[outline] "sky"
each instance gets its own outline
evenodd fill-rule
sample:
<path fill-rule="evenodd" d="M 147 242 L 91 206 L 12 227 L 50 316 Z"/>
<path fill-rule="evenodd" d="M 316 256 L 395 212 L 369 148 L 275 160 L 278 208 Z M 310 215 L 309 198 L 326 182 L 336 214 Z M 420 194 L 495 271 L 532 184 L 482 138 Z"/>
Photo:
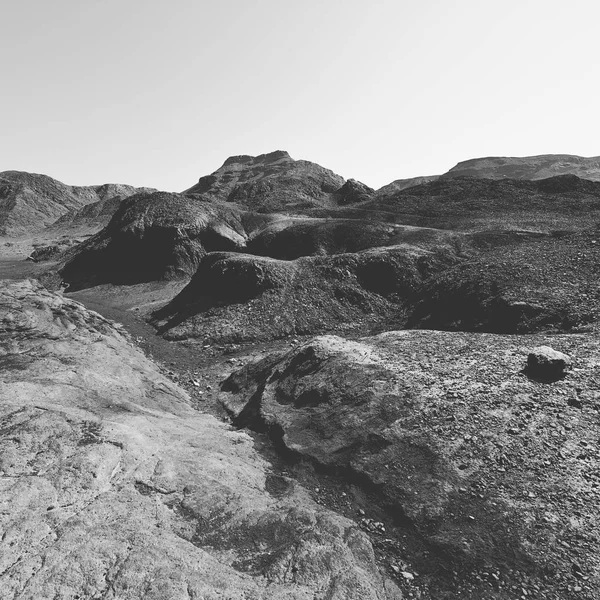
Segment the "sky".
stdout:
<path fill-rule="evenodd" d="M 397 179 L 444 172 L 460 161 L 483 156 L 521 156 L 554 153 L 600 156 L 600 37 L 597 32 L 600 4 L 595 0 L 293 0 L 0 0 L 3 27 L 0 39 L 0 169 L 44 173 L 74 186 L 116 182 L 180 192 L 220 166 L 228 156 L 286 150 L 295 159 L 306 159 L 377 188 Z"/>

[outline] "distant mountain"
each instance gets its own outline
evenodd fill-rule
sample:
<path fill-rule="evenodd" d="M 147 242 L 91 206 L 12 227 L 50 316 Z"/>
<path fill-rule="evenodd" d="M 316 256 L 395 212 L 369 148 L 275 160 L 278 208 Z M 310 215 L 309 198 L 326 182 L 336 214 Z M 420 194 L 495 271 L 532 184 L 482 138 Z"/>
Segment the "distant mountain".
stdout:
<path fill-rule="evenodd" d="M 139 190 L 132 186 L 117 184 L 107 184 L 95 186 L 70 186 L 45 175 L 16 171 L 0 172 L 0 235 L 19 235 L 36 232 L 43 229 L 71 211 L 75 212 L 88 205 L 99 202 L 109 202 L 115 198 L 125 198 L 135 193 Z"/>
<path fill-rule="evenodd" d="M 105 184 L 97 188 L 98 195 L 101 199 L 78 209 L 69 211 L 53 223 L 51 227 L 55 228 L 68 226 L 73 227 L 83 226 L 100 228 L 106 226 L 124 199 L 138 193 L 153 193 L 158 191 L 152 188 L 135 188 L 131 186 L 116 184 Z"/>
<path fill-rule="evenodd" d="M 411 178 L 396 180 L 377 190 L 377 194 L 386 195 L 402 191 L 409 188 L 435 181 L 441 177 L 438 175 L 433 175 L 429 176 L 419 176 Z"/>
<path fill-rule="evenodd" d="M 550 154 L 527 157 L 490 157 L 473 159 L 461 162 L 444 174 L 441 178 L 450 178 L 467 176 L 479 178 L 500 179 L 512 179 L 533 180 L 544 179 L 560 175 L 575 175 L 581 178 L 600 182 L 600 157 L 587 158 L 573 155 Z"/>
<path fill-rule="evenodd" d="M 373 199 L 350 208 L 356 212 L 360 209 L 378 214 L 394 215 L 395 220 L 408 225 L 465 231 L 494 229 L 525 228 L 548 231 L 558 229 L 570 229 L 582 227 L 596 219 L 600 219 L 600 182 L 583 179 L 573 175 L 562 175 L 540 180 L 499 179 L 472 177 L 443 177 L 431 182 L 398 191 L 381 189 Z"/>
<path fill-rule="evenodd" d="M 254 157 L 245 155 L 229 157 L 222 166 L 212 174 L 200 178 L 197 184 L 182 193 L 187 195 L 198 194 L 205 199 L 234 202 L 256 211 L 267 212 L 297 208 L 333 206 L 338 202 L 336 194 L 345 184 L 344 178 L 317 164 L 303 160 L 293 160 L 286 151 L 276 151 Z"/>

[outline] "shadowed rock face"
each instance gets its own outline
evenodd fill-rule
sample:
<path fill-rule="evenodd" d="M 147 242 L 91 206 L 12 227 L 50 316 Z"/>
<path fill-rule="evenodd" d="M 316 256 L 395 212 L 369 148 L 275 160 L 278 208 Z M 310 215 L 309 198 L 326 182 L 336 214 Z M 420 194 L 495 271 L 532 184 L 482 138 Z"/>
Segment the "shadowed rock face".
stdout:
<path fill-rule="evenodd" d="M 314 206 L 327 206 L 336 204 L 334 193 L 344 185 L 344 179 L 331 171 L 308 161 L 292 159 L 287 152 L 278 151 L 254 157 L 248 156 L 238 156 L 227 159 L 221 168 L 210 175 L 201 178 L 198 183 L 184 192 L 184 194 L 201 194 L 204 198 L 237 203 L 256 211 L 263 212 L 277 211 Z"/>
<path fill-rule="evenodd" d="M 409 540 L 411 531 L 439 551 L 437 557 L 413 564 L 425 581 L 457 569 L 460 581 L 472 582 L 471 598 L 485 598 L 488 573 L 514 569 L 523 576 L 546 591 L 566 590 L 572 579 L 572 555 L 582 559 L 578 569 L 595 579 L 598 572 L 599 524 L 594 510 L 577 511 L 578 520 L 569 520 L 576 505 L 595 506 L 595 487 L 588 474 L 596 468 L 594 455 L 579 450 L 600 434 L 596 411 L 600 397 L 600 385 L 595 374 L 599 340 L 594 336 L 518 337 L 406 330 L 352 341 L 333 336 L 318 337 L 277 358 L 255 363 L 231 375 L 224 385 L 223 400 L 239 426 L 268 432 L 280 449 L 354 481 L 370 491 L 395 519 L 403 538 Z M 569 379 L 542 385 L 522 374 L 530 350 L 541 342 L 577 355 L 578 372 Z M 571 553 L 566 554 L 554 542 L 557 538 L 569 540 Z M 389 529 L 385 535 L 394 537 L 399 531 Z M 580 397 L 577 409 L 570 397 Z"/>
<path fill-rule="evenodd" d="M 144 189 L 126 185 L 116 184 L 106 184 L 98 186 L 69 186 L 47 176 L 15 171 L 0 172 L 0 233 L 4 235 L 18 235 L 38 231 L 70 212 L 76 212 L 84 206 L 99 202 L 107 202 L 115 198 L 126 198 Z"/>
<path fill-rule="evenodd" d="M 378 573 L 371 543 L 354 523 L 315 504 L 300 486 L 283 478 L 276 495 L 269 484 L 269 465 L 254 452 L 252 438 L 190 408 L 186 394 L 165 377 L 111 323 L 81 306 L 28 281 L 17 283 L 0 282 L 0 398 L 0 495 L 2 536 L 0 540 L 0 597 L 4 600 L 49 598 L 106 597 L 161 600 L 168 598 L 304 599 L 317 597 L 380 600 L 400 599 L 397 588 Z"/>
<path fill-rule="evenodd" d="M 600 157 L 587 158 L 573 155 L 556 155 L 552 154 L 526 157 L 498 157 L 478 158 L 461 162 L 440 177 L 447 178 L 466 176 L 493 179 L 514 179 L 535 180 L 544 179 L 561 175 L 574 175 L 584 179 L 600 181 Z"/>
<path fill-rule="evenodd" d="M 121 283 L 132 283 L 189 276 L 194 273 L 201 258 L 207 251 L 234 250 L 245 246 L 246 237 L 242 221 L 242 211 L 234 207 L 190 199 L 176 194 L 156 193 L 137 195 L 123 202 L 107 227 L 77 248 L 75 255 L 67 261 L 61 274 L 74 288 L 105 281 Z"/>
<path fill-rule="evenodd" d="M 337 192 L 337 200 L 338 204 L 343 205 L 353 204 L 358 202 L 362 202 L 370 199 L 374 195 L 375 191 L 371 188 L 360 182 L 350 178 Z"/>

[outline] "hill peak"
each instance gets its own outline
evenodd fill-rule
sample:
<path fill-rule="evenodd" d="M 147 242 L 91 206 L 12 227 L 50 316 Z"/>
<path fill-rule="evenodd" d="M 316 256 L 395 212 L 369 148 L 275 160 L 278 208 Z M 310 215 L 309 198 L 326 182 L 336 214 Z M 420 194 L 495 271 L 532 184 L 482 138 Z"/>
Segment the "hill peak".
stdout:
<path fill-rule="evenodd" d="M 184 194 L 201 194 L 205 199 L 234 202 L 257 211 L 269 211 L 295 209 L 302 207 L 321 207 L 337 204 L 334 195 L 345 183 L 344 178 L 317 164 L 304 160 L 294 160 L 286 151 L 279 150 L 257 156 L 241 155 L 229 157 L 221 167 L 211 174 L 201 177 L 197 184 L 185 191 Z"/>
<path fill-rule="evenodd" d="M 235 164 L 253 164 L 264 163 L 266 164 L 278 161 L 284 159 L 293 160 L 287 151 L 280 150 L 256 156 L 246 155 L 238 155 L 227 158 L 223 165 L 223 167 Z"/>

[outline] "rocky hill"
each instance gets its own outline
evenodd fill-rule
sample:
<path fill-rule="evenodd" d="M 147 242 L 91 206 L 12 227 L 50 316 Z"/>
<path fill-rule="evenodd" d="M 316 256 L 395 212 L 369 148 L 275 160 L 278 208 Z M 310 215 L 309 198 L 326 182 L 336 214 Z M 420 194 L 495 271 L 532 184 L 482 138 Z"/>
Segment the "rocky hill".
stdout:
<path fill-rule="evenodd" d="M 581 178 L 600 182 L 600 157 L 592 157 L 588 158 L 571 155 L 550 154 L 527 157 L 496 157 L 478 158 L 461 162 L 440 177 L 447 178 L 466 176 L 491 179 L 518 179 L 533 180 L 544 179 L 561 175 L 575 175 Z"/>
<path fill-rule="evenodd" d="M 231 203 L 172 194 L 141 194 L 126 200 L 105 229 L 69 253 L 59 274 L 74 290 L 102 283 L 138 283 L 178 277 L 191 278 L 189 286 L 151 318 L 161 333 L 171 338 L 199 337 L 213 341 L 265 340 L 290 335 L 335 331 L 339 327 L 361 331 L 380 328 L 419 327 L 500 332 L 534 331 L 546 327 L 568 330 L 599 319 L 600 307 L 594 276 L 600 243 L 595 223 L 600 223 L 600 184 L 568 175 L 533 182 L 516 180 L 443 179 L 395 192 L 371 195 L 355 204 L 324 209 L 328 217 L 305 217 L 251 212 Z M 238 253 L 230 255 L 214 254 L 223 251 Z"/>
<path fill-rule="evenodd" d="M 600 532 L 597 519 L 600 388 L 598 369 L 600 314 L 600 183 L 571 173 L 536 180 L 460 176 L 393 184 L 376 191 L 355 180 L 344 181 L 322 167 L 277 152 L 257 157 L 234 157 L 183 195 L 144 191 L 115 202 L 110 192 L 44 231 L 53 233 L 112 215 L 105 228 L 76 246 L 35 250 L 40 263 L 0 260 L 0 274 L 34 273 L 64 293 L 52 293 L 33 281 L 0 282 L 0 422 L 0 599 L 173 598 L 324 600 L 482 600 L 600 600 Z M 121 328 L 76 302 L 75 298 L 125 325 Z"/>
<path fill-rule="evenodd" d="M 269 212 L 316 206 L 336 205 L 335 194 L 344 185 L 345 180 L 331 171 L 309 161 L 292 159 L 286 151 L 276 151 L 254 157 L 250 156 L 234 156 L 227 159 L 221 168 L 210 175 L 201 177 L 197 184 L 186 190 L 184 194 L 200 194 L 203 198 L 236 203 L 259 212 Z"/>
<path fill-rule="evenodd" d="M 139 191 L 132 186 L 117 184 L 107 184 L 96 186 L 69 186 L 48 176 L 16 171 L 0 172 L 0 234 L 14 236 L 39 231 L 71 212 L 75 213 L 86 205 L 100 202 L 110 207 L 112 200 L 129 196 Z"/>

